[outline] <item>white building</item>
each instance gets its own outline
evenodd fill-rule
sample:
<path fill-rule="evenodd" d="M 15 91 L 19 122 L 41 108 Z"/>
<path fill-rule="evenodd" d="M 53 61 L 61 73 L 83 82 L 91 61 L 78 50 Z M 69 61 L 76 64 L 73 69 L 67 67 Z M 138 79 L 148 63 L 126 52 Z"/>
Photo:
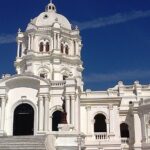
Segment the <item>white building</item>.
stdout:
<path fill-rule="evenodd" d="M 19 29 L 17 38 L 18 46 L 15 64 L 17 75 L 3 75 L 2 79 L 0 79 L 0 135 L 3 136 L 36 135 L 46 135 L 46 141 L 47 149 L 56 149 L 62 149 L 111 150 L 150 150 L 150 85 L 142 85 L 137 81 L 132 85 L 124 85 L 121 81 L 113 88 L 111 88 L 106 91 L 93 91 L 89 90 L 83 91 L 83 86 L 82 73 L 83 69 L 81 57 L 81 50 L 82 46 L 80 33 L 77 27 L 72 27 L 67 18 L 57 13 L 55 5 L 50 2 L 47 6 L 45 11 L 35 18 L 29 23 L 25 32 L 20 31 Z M 62 106 L 64 101 L 67 114 L 67 124 L 62 124 L 62 115 L 64 110 Z"/>

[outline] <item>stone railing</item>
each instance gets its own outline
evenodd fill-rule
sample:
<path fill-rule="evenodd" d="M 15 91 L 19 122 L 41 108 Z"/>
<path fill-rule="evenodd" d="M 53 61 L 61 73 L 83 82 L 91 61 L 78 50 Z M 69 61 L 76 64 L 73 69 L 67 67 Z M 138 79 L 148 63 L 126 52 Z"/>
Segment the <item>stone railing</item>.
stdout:
<path fill-rule="evenodd" d="M 109 139 L 109 137 L 107 133 L 108 132 L 95 132 L 94 135 L 95 135 L 95 139 L 98 140 L 105 140 Z"/>
<path fill-rule="evenodd" d="M 129 138 L 121 138 L 121 143 L 124 144 L 129 144 Z"/>
<path fill-rule="evenodd" d="M 52 87 L 63 87 L 64 86 L 66 82 L 64 81 L 52 81 L 51 84 Z"/>

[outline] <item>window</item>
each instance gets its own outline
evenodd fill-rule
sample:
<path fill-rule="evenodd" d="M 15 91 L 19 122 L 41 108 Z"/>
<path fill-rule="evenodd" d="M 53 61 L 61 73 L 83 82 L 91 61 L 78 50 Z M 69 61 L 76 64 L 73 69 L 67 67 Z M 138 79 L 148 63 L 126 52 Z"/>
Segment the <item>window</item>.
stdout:
<path fill-rule="evenodd" d="M 41 42 L 39 47 L 39 51 L 42 52 L 43 52 L 44 48 L 43 42 Z"/>
<path fill-rule="evenodd" d="M 47 74 L 45 73 L 40 73 L 40 77 L 43 78 L 47 78 Z"/>
<path fill-rule="evenodd" d="M 49 52 L 50 46 L 48 41 L 46 44 L 46 52 Z"/>
<path fill-rule="evenodd" d="M 129 138 L 130 134 L 129 136 L 129 129 L 127 128 L 129 128 L 127 124 L 126 123 L 122 123 L 120 126 L 120 131 L 122 139 L 123 138 Z"/>
<path fill-rule="evenodd" d="M 64 51 L 64 47 L 62 43 L 61 44 L 61 53 L 65 52 Z"/>
<path fill-rule="evenodd" d="M 46 19 L 48 18 L 48 15 L 46 13 L 43 18 Z"/>
<path fill-rule="evenodd" d="M 107 132 L 106 121 L 105 122 L 106 118 L 103 114 L 98 114 L 93 118 L 95 119 L 94 128 L 94 132 Z"/>
<path fill-rule="evenodd" d="M 69 49 L 68 45 L 66 45 L 65 50 L 66 55 L 70 54 L 69 53 Z"/>
<path fill-rule="evenodd" d="M 63 75 L 63 80 L 66 80 L 68 77 L 69 76 Z"/>

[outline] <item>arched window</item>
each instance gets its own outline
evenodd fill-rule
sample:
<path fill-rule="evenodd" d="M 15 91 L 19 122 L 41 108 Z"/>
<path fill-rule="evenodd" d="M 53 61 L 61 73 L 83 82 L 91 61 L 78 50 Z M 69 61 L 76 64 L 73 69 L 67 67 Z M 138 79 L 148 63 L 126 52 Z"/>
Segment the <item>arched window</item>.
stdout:
<path fill-rule="evenodd" d="M 61 111 L 57 111 L 53 113 L 52 122 L 52 131 L 58 131 L 58 124 L 60 124 L 61 123 L 62 113 Z"/>
<path fill-rule="evenodd" d="M 67 56 L 69 53 L 69 48 L 67 44 L 65 47 L 65 52 Z"/>
<path fill-rule="evenodd" d="M 130 134 L 129 136 L 129 128 L 127 124 L 126 123 L 122 123 L 121 125 L 120 123 L 120 129 L 121 137 L 124 138 L 129 138 Z"/>
<path fill-rule="evenodd" d="M 64 51 L 64 46 L 61 42 L 61 52 L 63 55 Z"/>
<path fill-rule="evenodd" d="M 95 119 L 94 128 L 94 132 L 107 132 L 106 121 L 106 117 L 102 114 L 98 114 L 93 118 Z"/>
<path fill-rule="evenodd" d="M 46 45 L 46 52 L 49 52 L 50 48 L 49 42 L 47 42 Z"/>
<path fill-rule="evenodd" d="M 67 75 L 63 75 L 63 80 L 65 80 L 69 77 Z"/>
<path fill-rule="evenodd" d="M 45 78 L 46 80 L 47 76 L 47 73 L 40 73 L 40 77 L 43 78 Z"/>
<path fill-rule="evenodd" d="M 42 41 L 39 46 L 39 51 L 42 52 L 43 52 L 44 48 L 44 45 Z"/>

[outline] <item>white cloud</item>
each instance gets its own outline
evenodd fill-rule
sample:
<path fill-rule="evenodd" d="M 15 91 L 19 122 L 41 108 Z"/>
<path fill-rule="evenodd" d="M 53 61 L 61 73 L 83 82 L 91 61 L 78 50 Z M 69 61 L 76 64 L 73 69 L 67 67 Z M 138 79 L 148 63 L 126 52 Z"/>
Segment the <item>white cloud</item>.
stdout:
<path fill-rule="evenodd" d="M 13 43 L 16 42 L 16 35 L 14 34 L 0 34 L 0 45 L 5 44 Z"/>
<path fill-rule="evenodd" d="M 138 19 L 141 18 L 149 17 L 150 15 L 150 10 L 146 10 L 148 11 L 134 11 L 127 13 L 118 13 L 111 16 L 105 17 L 101 17 L 94 20 L 89 21 L 85 22 L 76 22 L 75 20 L 74 24 L 77 24 L 79 26 L 80 30 L 90 29 L 93 28 L 97 28 L 104 27 L 110 25 L 122 23 L 132 20 Z"/>
<path fill-rule="evenodd" d="M 135 70 L 131 71 L 124 71 L 120 72 L 108 73 L 97 73 L 91 74 L 89 75 L 84 77 L 85 81 L 88 82 L 98 83 L 101 82 L 119 81 L 122 80 L 137 80 L 141 79 L 150 78 L 150 70 Z"/>

